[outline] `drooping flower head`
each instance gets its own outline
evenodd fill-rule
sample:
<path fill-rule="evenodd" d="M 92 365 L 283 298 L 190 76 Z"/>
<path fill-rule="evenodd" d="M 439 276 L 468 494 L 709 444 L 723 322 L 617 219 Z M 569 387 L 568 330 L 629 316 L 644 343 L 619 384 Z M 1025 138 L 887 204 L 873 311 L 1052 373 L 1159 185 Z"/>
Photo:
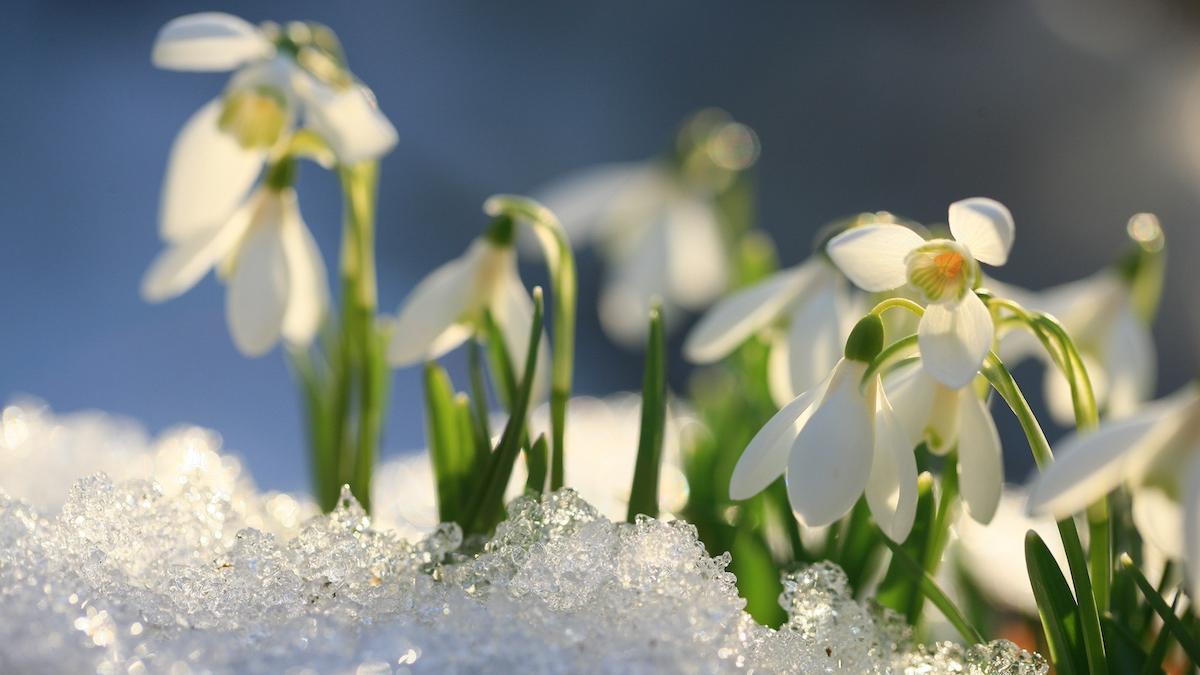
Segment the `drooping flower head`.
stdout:
<path fill-rule="evenodd" d="M 802 392 L 812 389 L 824 379 L 842 355 L 842 348 L 854 324 L 866 311 L 866 295 L 851 286 L 844 275 L 824 254 L 824 243 L 832 236 L 827 230 L 840 231 L 863 222 L 901 222 L 892 214 L 881 212 L 864 214 L 832 223 L 818 237 L 818 252 L 801 264 L 778 272 L 719 301 L 695 325 L 684 344 L 684 354 L 693 363 L 712 363 L 728 355 L 757 334 L 770 342 L 768 370 L 770 392 L 777 405 L 785 405 Z"/>
<path fill-rule="evenodd" d="M 235 71 L 222 95 L 205 105 L 188 120 L 173 144 L 163 187 L 159 230 L 168 247 L 143 278 L 142 296 L 150 302 L 163 301 L 185 292 L 215 266 L 230 286 L 226 311 L 235 345 L 248 356 L 267 353 L 281 336 L 293 345 L 306 346 L 315 336 L 328 301 L 325 267 L 300 214 L 294 190 L 295 144 L 301 124 L 309 135 L 304 154 L 347 165 L 384 155 L 396 142 L 396 131 L 379 110 L 369 90 L 352 78 L 334 34 L 323 26 L 294 22 L 283 28 L 269 23 L 259 28 L 227 13 L 208 12 L 180 17 L 162 27 L 153 49 L 153 63 L 162 68 L 189 71 Z"/>
<path fill-rule="evenodd" d="M 485 234 L 474 240 L 463 255 L 440 266 L 423 279 L 408 296 L 394 322 L 387 358 L 393 365 L 399 367 L 437 358 L 457 347 L 473 335 L 484 331 L 485 311 L 502 333 L 506 348 L 517 372 L 524 368 L 533 313 L 532 301 L 519 276 L 514 241 L 516 222 L 506 214 L 494 219 Z M 539 389 L 545 390 L 544 376 L 549 372 L 548 348 L 539 350 L 537 368 Z"/>
<path fill-rule="evenodd" d="M 821 384 L 803 393 L 779 411 L 752 439 L 735 467 L 730 484 L 731 499 L 746 499 L 765 489 L 784 473 L 792 509 L 806 526 L 827 526 L 847 513 L 864 493 L 874 518 L 887 535 L 898 542 L 906 539 L 914 521 L 917 498 L 917 469 L 911 443 L 895 415 L 877 375 L 862 383 L 868 364 L 883 347 L 883 324 L 876 315 L 868 315 L 856 325 L 847 341 L 843 357 Z"/>
<path fill-rule="evenodd" d="M 668 327 L 676 322 L 680 310 L 699 310 L 724 291 L 730 278 L 727 235 L 723 233 L 716 201 L 757 158 L 758 144 L 753 131 L 718 110 L 705 110 L 691 117 L 679 133 L 676 151 L 666 158 L 600 165 L 571 174 L 540 191 L 539 199 L 558 215 L 574 242 L 596 244 L 607 263 L 606 277 L 599 304 L 601 323 L 608 335 L 625 345 L 636 347 L 644 345 L 646 324 L 643 320 L 655 299 L 660 300 Z"/>
<path fill-rule="evenodd" d="M 1200 388 L 1193 384 L 1167 398 L 1150 404 L 1126 418 L 1104 422 L 1097 430 L 1070 435 L 1057 446 L 1054 462 L 1036 477 L 1031 484 L 1028 509 L 1032 515 L 1048 515 L 1060 520 L 1080 512 L 1121 485 L 1129 487 L 1133 500 L 1132 514 L 1140 532 L 1163 553 L 1186 563 L 1193 593 L 1200 591 Z"/>
<path fill-rule="evenodd" d="M 999 266 L 1005 263 L 1013 242 L 1014 224 L 1008 209 L 998 202 L 985 198 L 970 198 L 950 205 L 948 221 L 954 239 L 925 240 L 911 229 L 891 224 L 874 224 L 848 230 L 830 241 L 827 251 L 837 266 L 859 287 L 870 292 L 884 292 L 907 286 L 918 293 L 927 306 L 917 329 L 923 366 L 929 374 L 947 386 L 956 389 L 966 386 L 975 376 L 992 344 L 994 326 L 989 310 L 973 291 L 982 277 L 978 262 Z"/>

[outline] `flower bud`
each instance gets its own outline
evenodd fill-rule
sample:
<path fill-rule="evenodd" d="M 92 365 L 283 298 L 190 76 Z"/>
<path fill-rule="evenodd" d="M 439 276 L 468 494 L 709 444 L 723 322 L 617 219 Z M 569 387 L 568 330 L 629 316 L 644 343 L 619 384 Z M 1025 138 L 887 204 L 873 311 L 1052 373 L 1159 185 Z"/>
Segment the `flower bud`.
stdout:
<path fill-rule="evenodd" d="M 874 314 L 868 314 L 858 321 L 852 330 L 845 344 L 844 355 L 846 359 L 869 363 L 882 351 L 884 339 L 884 329 L 883 324 L 879 316 Z"/>

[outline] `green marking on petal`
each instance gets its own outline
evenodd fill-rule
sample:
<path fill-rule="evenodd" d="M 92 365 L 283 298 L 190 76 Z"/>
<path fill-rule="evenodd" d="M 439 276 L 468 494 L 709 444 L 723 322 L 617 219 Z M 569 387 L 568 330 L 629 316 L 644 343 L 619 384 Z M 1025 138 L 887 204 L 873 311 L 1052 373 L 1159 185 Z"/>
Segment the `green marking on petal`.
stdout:
<path fill-rule="evenodd" d="M 287 123 L 286 98 L 277 88 L 265 86 L 233 91 L 225 98 L 221 113 L 218 119 L 218 127 L 223 131 L 233 136 L 242 147 L 247 149 L 271 147 L 278 141 Z"/>
<path fill-rule="evenodd" d="M 921 293 L 926 302 L 958 301 L 977 284 L 979 277 L 979 265 L 963 246 L 951 240 L 942 239 L 932 241 L 917 248 L 908 254 L 905 260 L 908 282 Z"/>

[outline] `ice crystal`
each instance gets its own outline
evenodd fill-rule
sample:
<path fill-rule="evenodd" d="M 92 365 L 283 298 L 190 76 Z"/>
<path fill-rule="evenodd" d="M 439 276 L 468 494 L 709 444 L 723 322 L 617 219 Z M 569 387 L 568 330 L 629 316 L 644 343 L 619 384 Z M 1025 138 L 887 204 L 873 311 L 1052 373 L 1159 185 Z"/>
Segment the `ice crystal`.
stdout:
<path fill-rule="evenodd" d="M 413 542 L 372 521 L 347 492 L 331 515 L 308 515 L 308 500 L 256 492 L 211 434 L 177 430 L 155 444 L 87 417 L 87 430 L 47 412 L 9 407 L 0 430 L 0 465 L 15 466 L 16 452 L 26 459 L 21 471 L 0 475 L 0 672 L 145 673 L 398 673 L 402 672 L 641 673 L 807 672 L 836 673 L 996 673 L 1030 675 L 1047 671 L 1041 659 L 1002 642 L 966 648 L 950 643 L 915 647 L 900 619 L 851 598 L 843 572 L 829 563 L 814 565 L 787 576 L 781 601 L 790 618 L 779 631 L 757 625 L 745 612 L 725 555 L 711 558 L 688 523 L 642 518 L 633 524 L 611 522 L 569 488 L 538 499 L 519 498 L 509 505 L 509 517 L 480 549 L 464 547 L 460 529 L 448 524 Z M 72 481 L 67 447 L 119 453 L 115 474 L 139 456 L 153 479 L 93 474 Z M 16 485 L 45 459 L 63 470 L 56 478 L 73 484 L 58 497 Z M 89 470 L 109 460 L 94 457 L 80 465 Z M 7 426 L 20 417 L 23 429 Z"/>

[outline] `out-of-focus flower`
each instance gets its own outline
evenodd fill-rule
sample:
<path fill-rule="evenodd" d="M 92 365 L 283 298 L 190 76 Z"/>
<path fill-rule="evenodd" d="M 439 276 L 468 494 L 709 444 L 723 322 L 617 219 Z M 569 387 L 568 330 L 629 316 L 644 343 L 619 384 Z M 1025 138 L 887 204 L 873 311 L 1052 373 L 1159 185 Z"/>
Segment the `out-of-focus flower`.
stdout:
<path fill-rule="evenodd" d="M 960 491 L 970 516 L 981 523 L 988 523 L 994 514 L 1001 496 L 1004 475 L 1000 439 L 990 411 L 971 384 L 955 389 L 945 386 L 928 374 L 920 363 L 907 368 L 886 380 L 886 388 L 896 416 L 913 445 L 925 441 L 930 451 L 940 455 L 957 448 Z"/>
<path fill-rule="evenodd" d="M 1127 229 L 1135 244 L 1134 251 L 1118 264 L 1085 278 L 1035 293 L 1027 292 L 1022 304 L 1056 317 L 1072 337 L 1085 363 L 1097 404 L 1109 420 L 1128 416 L 1153 395 L 1156 365 L 1156 353 L 1150 327 L 1161 287 L 1163 236 L 1158 220 L 1151 214 L 1141 213 L 1131 217 Z M 1069 383 L 1059 369 L 1049 365 L 1046 369 L 1044 388 L 1047 406 L 1053 418 L 1060 423 L 1069 424 L 1075 420 Z M 1001 341 L 1001 355 L 1008 362 L 1032 353 L 1048 359 L 1034 338 L 1023 330 L 1005 334 Z"/>
<path fill-rule="evenodd" d="M 409 295 L 394 322 L 388 356 L 390 362 L 398 367 L 437 358 L 455 348 L 482 329 L 485 311 L 489 314 L 503 336 L 508 353 L 518 373 L 523 369 L 529 343 L 529 333 L 533 316 L 533 303 L 518 274 L 516 252 L 513 245 L 514 221 L 501 217 L 485 234 L 474 241 L 463 255 L 440 266 L 423 279 Z M 544 338 L 538 354 L 537 382 L 542 383 L 549 372 L 549 357 Z"/>
<path fill-rule="evenodd" d="M 810 528 L 829 525 L 849 511 L 864 492 L 872 513 L 883 532 L 896 541 L 906 540 L 913 523 L 917 500 L 917 466 L 908 434 L 896 418 L 878 377 L 860 387 L 869 360 L 882 348 L 883 327 L 877 316 L 869 316 L 857 325 L 846 344 L 846 353 L 821 384 L 803 393 L 779 411 L 752 439 L 735 467 L 730 484 L 730 498 L 737 500 L 746 499 L 765 489 L 785 472 L 789 501 L 800 520 Z"/>
<path fill-rule="evenodd" d="M 927 306 L 918 327 L 918 336 L 923 366 L 928 373 L 947 386 L 956 389 L 964 387 L 975 377 L 992 343 L 994 326 L 990 313 L 974 291 L 981 278 L 978 262 L 999 266 L 1005 264 L 1014 236 L 1013 219 L 1005 206 L 991 199 L 972 198 L 950 204 L 948 222 L 954 239 L 925 240 L 912 230 L 898 225 L 876 224 L 847 230 L 830 241 L 826 250 L 839 268 L 859 287 L 870 292 L 889 291 L 906 285 L 919 292 Z"/>
<path fill-rule="evenodd" d="M 565 445 L 566 472 L 571 478 L 570 486 L 605 516 L 614 521 L 624 521 L 636 461 L 640 423 L 640 397 L 635 394 L 615 394 L 604 398 L 576 397 L 568 405 Z M 381 466 L 373 485 L 376 523 L 379 527 L 395 529 L 410 539 L 432 530 L 438 523 L 435 482 L 428 454 L 423 452 L 388 462 Z M 685 505 L 689 489 L 682 470 L 680 439 L 692 422 L 687 411 L 670 410 L 665 428 L 659 495 L 660 506 L 665 515 L 678 513 Z M 550 412 L 547 404 L 533 409 L 530 418 L 531 434 L 548 433 Z M 516 497 L 524 488 L 527 477 L 524 462 L 517 462 L 505 498 Z"/>
<path fill-rule="evenodd" d="M 1005 486 L 993 518 L 987 525 L 981 524 L 970 518 L 960 518 L 956 528 L 958 538 L 951 548 L 952 555 L 956 555 L 966 573 L 990 601 L 1030 616 L 1037 616 L 1037 607 L 1028 575 L 1024 551 L 1024 537 L 1031 529 L 1040 535 L 1063 569 L 1067 569 L 1067 560 L 1054 519 L 1047 517 L 1030 518 L 1025 512 L 1026 492 L 1019 487 Z"/>
<path fill-rule="evenodd" d="M 224 221 L 216 222 L 179 241 L 169 241 L 168 247 L 152 264 L 142 281 L 141 294 L 147 301 L 156 302 L 170 299 L 190 289 L 211 269 L 216 268 L 228 287 L 226 308 L 227 320 L 235 345 L 246 356 L 258 356 L 267 352 L 282 338 L 292 345 L 302 346 L 310 343 L 316 334 L 328 303 L 325 268 L 318 248 L 300 213 L 295 192 L 291 189 L 263 185 Z"/>
<path fill-rule="evenodd" d="M 661 300 L 667 325 L 675 323 L 679 310 L 700 310 L 724 291 L 730 277 L 726 238 L 717 209 L 717 199 L 757 157 L 758 143 L 753 132 L 721 111 L 706 110 L 691 118 L 680 134 L 678 152 L 668 159 L 600 165 L 570 175 L 542 189 L 539 199 L 557 214 L 575 244 L 597 244 L 607 263 L 606 279 L 599 304 L 602 326 L 614 340 L 633 347 L 643 345 L 647 326 L 644 319 L 655 299 Z"/>
<path fill-rule="evenodd" d="M 1133 499 L 1133 513 L 1140 532 L 1164 554 L 1186 563 L 1193 593 L 1200 591 L 1200 390 L 1194 384 L 1169 397 L 1147 405 L 1127 418 L 1102 423 L 1098 430 L 1069 436 L 1059 446 L 1054 463 L 1033 480 L 1027 509 L 1034 515 L 1048 515 L 1060 519 L 1081 511 L 1122 484 L 1129 485 Z"/>
<path fill-rule="evenodd" d="M 816 387 L 841 357 L 842 347 L 855 320 L 863 314 L 859 294 L 850 288 L 843 275 L 823 256 L 815 256 L 800 265 L 778 272 L 756 284 L 724 298 L 704 315 L 689 335 L 684 345 L 685 357 L 696 363 L 711 363 L 726 356 L 754 335 L 763 333 L 783 322 L 787 329 L 771 333 L 768 374 L 771 393 L 777 404 L 784 405 L 800 393 Z"/>
<path fill-rule="evenodd" d="M 302 221 L 291 185 L 295 160 L 290 155 L 294 129 L 301 123 L 318 136 L 339 163 L 349 164 L 376 157 L 390 150 L 396 140 L 395 130 L 378 109 L 370 92 L 347 71 L 336 37 L 324 26 L 294 22 L 282 28 L 269 23 L 260 28 L 232 15 L 208 12 L 179 17 L 161 28 L 153 49 L 152 61 L 161 68 L 189 71 L 235 71 L 222 95 L 201 108 L 186 123 L 173 144 L 163 188 L 159 228 L 169 249 L 155 261 L 142 283 L 142 295 L 151 302 L 165 300 L 188 290 L 214 265 L 229 283 L 227 315 L 236 346 L 251 357 L 265 353 L 283 336 L 291 345 L 307 346 L 316 334 L 328 299 L 325 269 L 312 238 Z M 265 165 L 271 167 L 265 183 L 254 190 Z"/>

